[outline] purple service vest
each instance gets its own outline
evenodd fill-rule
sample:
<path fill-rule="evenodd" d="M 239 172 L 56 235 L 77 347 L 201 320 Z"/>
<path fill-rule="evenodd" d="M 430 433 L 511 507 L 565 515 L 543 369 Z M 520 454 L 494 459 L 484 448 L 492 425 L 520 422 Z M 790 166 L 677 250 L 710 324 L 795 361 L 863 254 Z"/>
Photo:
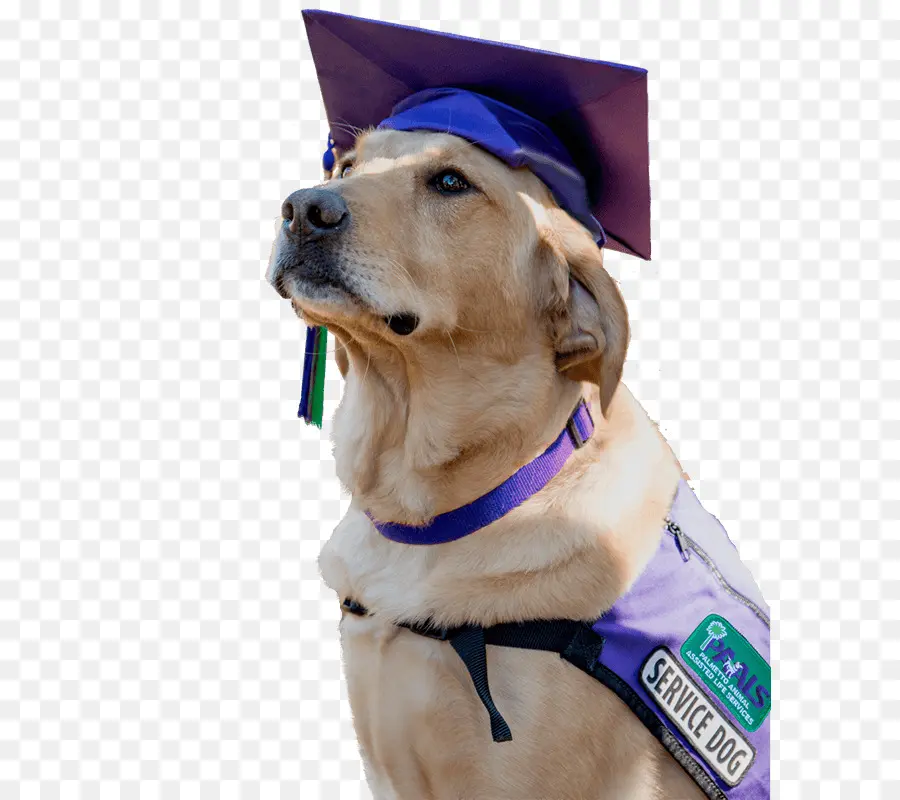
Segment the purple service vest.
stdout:
<path fill-rule="evenodd" d="M 732 800 L 764 800 L 770 797 L 770 735 L 771 685 L 769 609 L 760 592 L 719 521 L 704 509 L 686 482 L 680 483 L 658 551 L 633 585 L 591 628 L 604 639 L 595 676 L 619 694 L 710 797 Z"/>
<path fill-rule="evenodd" d="M 770 737 L 771 685 L 769 613 L 766 602 L 719 521 L 704 510 L 688 484 L 681 480 L 657 551 L 633 585 L 602 617 L 592 623 L 576 620 L 542 620 L 502 623 L 486 628 L 470 625 L 449 629 L 426 623 L 398 623 L 415 633 L 451 643 L 469 671 L 474 689 L 489 715 L 494 742 L 511 741 L 513 734 L 490 695 L 485 647 L 498 646 L 553 651 L 612 690 L 672 755 L 710 800 L 767 800 L 770 796 Z M 345 610 L 358 616 L 373 613 L 349 596 L 342 601 Z"/>

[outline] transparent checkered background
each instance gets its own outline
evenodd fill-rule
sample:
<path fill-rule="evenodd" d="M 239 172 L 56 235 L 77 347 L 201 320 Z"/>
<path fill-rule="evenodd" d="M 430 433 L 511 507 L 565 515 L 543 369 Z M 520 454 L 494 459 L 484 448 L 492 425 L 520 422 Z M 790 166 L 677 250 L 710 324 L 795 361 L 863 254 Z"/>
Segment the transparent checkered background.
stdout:
<path fill-rule="evenodd" d="M 262 279 L 281 199 L 316 181 L 326 127 L 297 2 L 2 2 L 0 8 L 0 799 L 367 798 L 342 681 L 336 632 L 339 605 L 317 576 L 315 557 L 348 502 L 336 484 L 328 439 L 295 420 L 301 370 L 302 324 Z M 644 66 L 650 70 L 654 253 L 650 265 L 612 253 L 607 260 L 629 302 L 635 332 L 625 379 L 672 441 L 706 506 L 722 518 L 773 606 L 776 697 L 773 714 L 773 795 L 783 798 L 900 797 L 900 588 L 898 339 L 900 220 L 900 26 L 897 3 L 536 2 L 375 0 L 327 4 L 337 10 Z M 342 387 L 332 367 L 325 401 L 332 412 Z"/>

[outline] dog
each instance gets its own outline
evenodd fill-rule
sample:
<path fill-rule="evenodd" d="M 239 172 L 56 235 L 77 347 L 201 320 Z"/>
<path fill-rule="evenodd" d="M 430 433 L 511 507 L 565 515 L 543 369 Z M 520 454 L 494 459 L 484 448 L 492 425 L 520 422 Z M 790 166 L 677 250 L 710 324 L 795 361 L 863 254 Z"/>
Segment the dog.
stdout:
<path fill-rule="evenodd" d="M 353 150 L 338 153 L 326 183 L 288 196 L 266 277 L 308 325 L 325 325 L 336 337 L 336 359 L 346 386 L 332 427 L 337 475 L 352 497 L 349 510 L 319 555 L 320 573 L 341 600 L 353 597 L 374 613 L 343 613 L 340 632 L 351 709 L 367 779 L 376 800 L 526 800 L 693 800 L 707 796 L 623 702 L 608 689 L 550 653 L 491 646 L 486 652 L 492 693 L 515 735 L 511 742 L 494 743 L 465 665 L 447 643 L 409 630 L 409 625 L 457 626 L 537 619 L 595 620 L 623 596 L 653 556 L 683 472 L 673 452 L 621 379 L 629 338 L 628 312 L 615 282 L 603 267 L 603 252 L 584 228 L 558 206 L 547 187 L 527 169 L 514 169 L 461 138 L 444 133 L 371 130 L 358 134 Z M 419 526 L 486 493 L 540 453 L 558 434 L 581 397 L 591 403 L 595 433 L 544 489 L 473 536 L 426 548 L 385 539 L 372 524 L 373 518 Z"/>

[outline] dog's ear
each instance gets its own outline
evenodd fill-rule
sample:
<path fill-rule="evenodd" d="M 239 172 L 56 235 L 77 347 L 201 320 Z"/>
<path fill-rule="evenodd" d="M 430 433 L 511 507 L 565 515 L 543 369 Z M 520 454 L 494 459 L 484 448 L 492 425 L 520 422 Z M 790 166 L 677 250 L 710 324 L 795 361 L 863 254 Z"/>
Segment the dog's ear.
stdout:
<path fill-rule="evenodd" d="M 571 380 L 592 382 L 598 386 L 602 413 L 606 416 L 608 406 L 621 379 L 629 338 L 629 327 L 626 306 L 616 284 L 603 267 L 601 251 L 591 237 L 581 230 L 562 229 L 555 238 L 553 246 L 566 262 L 569 284 L 557 279 L 563 294 L 555 316 L 554 331 L 557 369 Z"/>

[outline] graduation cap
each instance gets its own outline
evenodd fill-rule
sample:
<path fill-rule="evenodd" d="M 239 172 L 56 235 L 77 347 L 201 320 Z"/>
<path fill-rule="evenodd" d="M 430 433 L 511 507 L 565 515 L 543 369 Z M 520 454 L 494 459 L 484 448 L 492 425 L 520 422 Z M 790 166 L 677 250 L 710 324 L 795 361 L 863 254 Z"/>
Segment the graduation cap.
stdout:
<path fill-rule="evenodd" d="M 647 73 L 641 68 L 571 56 L 317 10 L 302 11 L 331 133 L 322 165 L 334 165 L 332 148 L 351 149 L 357 130 L 377 127 L 404 130 L 429 130 L 455 134 L 479 146 L 514 167 L 527 167 L 549 187 L 559 205 L 585 226 L 600 246 L 650 259 L 650 212 Z M 325 333 L 307 336 L 307 358 L 313 366 L 304 370 L 304 394 L 299 415 L 321 426 L 321 403 L 312 400 L 320 391 L 325 369 L 316 369 Z M 318 419 L 312 419 L 312 408 L 318 406 Z"/>

